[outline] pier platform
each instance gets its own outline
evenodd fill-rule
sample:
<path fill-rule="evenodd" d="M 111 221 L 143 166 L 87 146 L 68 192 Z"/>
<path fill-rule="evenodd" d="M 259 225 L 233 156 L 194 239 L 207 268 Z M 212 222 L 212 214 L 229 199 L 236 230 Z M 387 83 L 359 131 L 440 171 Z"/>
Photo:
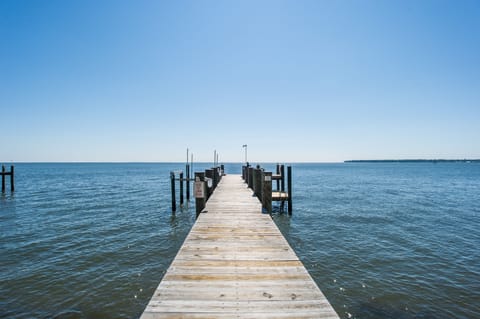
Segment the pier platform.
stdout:
<path fill-rule="evenodd" d="M 262 213 L 262 205 L 242 180 L 241 175 L 225 175 L 209 199 L 175 258 L 163 278 L 142 315 L 140 319 L 181 318 L 249 318 L 253 319 L 268 318 L 309 318 L 338 319 L 338 316 L 274 223 L 270 215 Z"/>

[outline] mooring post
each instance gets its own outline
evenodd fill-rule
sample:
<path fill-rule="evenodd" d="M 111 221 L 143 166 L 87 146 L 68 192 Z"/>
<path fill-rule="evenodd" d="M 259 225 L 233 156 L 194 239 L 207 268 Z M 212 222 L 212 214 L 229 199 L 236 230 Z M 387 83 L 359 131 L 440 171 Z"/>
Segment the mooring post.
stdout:
<path fill-rule="evenodd" d="M 280 180 L 278 179 L 276 179 L 276 190 L 279 191 L 280 191 Z M 279 175 L 280 175 L 280 164 L 277 163 L 276 168 L 276 174 Z"/>
<path fill-rule="evenodd" d="M 224 176 L 225 174 L 225 169 L 224 164 L 221 164 L 220 169 L 221 167 L 221 176 Z"/>
<path fill-rule="evenodd" d="M 207 201 L 213 192 L 213 188 L 214 188 L 213 180 L 214 170 L 212 169 L 206 169 L 205 172 L 205 180 L 208 181 L 208 179 L 210 179 L 210 183 L 207 182 L 207 188 L 206 197 Z"/>
<path fill-rule="evenodd" d="M 248 166 L 248 171 L 247 169 L 248 175 L 247 177 L 248 181 L 248 187 L 253 190 L 253 176 L 254 168 L 250 166 Z"/>
<path fill-rule="evenodd" d="M 180 192 L 180 205 L 183 205 L 184 203 L 184 186 L 183 188 L 184 180 L 184 173 L 181 171 L 179 174 L 179 186 Z"/>
<path fill-rule="evenodd" d="M 14 186 L 14 167 L 15 166 L 11 165 L 10 179 L 11 187 L 11 192 L 14 192 L 15 187 Z"/>
<path fill-rule="evenodd" d="M 212 168 L 213 172 L 213 184 L 212 193 L 215 190 L 218 183 L 218 166 L 217 168 L 216 166 Z"/>
<path fill-rule="evenodd" d="M 255 186 L 256 180 L 256 168 L 252 168 L 251 184 L 251 188 L 255 195 L 255 190 L 256 184 Z"/>
<path fill-rule="evenodd" d="M 2 193 L 6 192 L 5 191 L 5 175 L 6 177 L 5 171 L 5 167 L 6 166 L 2 165 L 2 175 L 1 173 L 2 177 Z"/>
<path fill-rule="evenodd" d="M 186 195 L 187 203 L 190 199 L 190 165 L 188 164 L 186 164 Z"/>
<path fill-rule="evenodd" d="M 281 191 L 284 192 L 285 190 L 285 168 L 283 164 L 280 166 L 281 182 Z"/>
<path fill-rule="evenodd" d="M 195 175 L 194 192 L 195 196 L 196 210 L 196 217 L 197 219 L 200 214 L 205 206 L 207 191 L 206 193 L 205 177 L 205 173 L 201 172 L 196 172 Z"/>
<path fill-rule="evenodd" d="M 170 172 L 171 186 L 171 195 L 172 211 L 174 212 L 176 211 L 176 207 L 175 190 L 175 174 L 174 172 Z"/>
<path fill-rule="evenodd" d="M 272 213 L 272 172 L 262 172 L 262 180 L 263 186 L 262 197 L 262 207 L 266 209 L 268 213 Z"/>
<path fill-rule="evenodd" d="M 288 212 L 290 216 L 292 213 L 292 175 L 292 171 L 291 166 L 289 166 L 287 167 L 287 171 L 288 193 Z"/>
<path fill-rule="evenodd" d="M 256 170 L 255 168 L 254 177 L 255 180 L 254 185 L 254 192 L 259 200 L 262 200 L 262 170 L 258 164 Z"/>

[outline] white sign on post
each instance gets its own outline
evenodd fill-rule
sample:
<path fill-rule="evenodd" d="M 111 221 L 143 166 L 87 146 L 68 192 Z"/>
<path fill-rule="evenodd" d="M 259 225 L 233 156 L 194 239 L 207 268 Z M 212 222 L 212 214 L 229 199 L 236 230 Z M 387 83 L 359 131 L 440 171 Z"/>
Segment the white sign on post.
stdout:
<path fill-rule="evenodd" d="M 195 188 L 194 186 L 195 192 L 195 198 L 205 198 L 204 186 L 204 182 L 198 181 L 195 182 Z"/>
<path fill-rule="evenodd" d="M 267 174 L 264 178 L 264 181 L 271 181 L 272 179 L 272 177 L 271 176 L 267 176 Z"/>

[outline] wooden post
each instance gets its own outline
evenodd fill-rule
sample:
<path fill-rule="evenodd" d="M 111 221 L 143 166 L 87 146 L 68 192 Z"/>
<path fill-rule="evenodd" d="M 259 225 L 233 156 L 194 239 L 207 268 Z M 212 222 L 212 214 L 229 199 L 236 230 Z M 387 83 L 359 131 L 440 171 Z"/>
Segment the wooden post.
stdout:
<path fill-rule="evenodd" d="M 205 173 L 201 172 L 197 172 L 199 173 L 195 173 L 195 180 L 194 189 L 196 208 L 196 217 L 197 219 L 200 214 L 205 206 L 207 191 L 206 193 L 205 177 Z"/>
<path fill-rule="evenodd" d="M 258 199 L 261 200 L 262 200 L 262 171 L 260 167 L 258 165 L 257 167 L 254 171 L 254 192 Z"/>
<path fill-rule="evenodd" d="M 283 164 L 280 166 L 281 180 L 281 191 L 284 192 L 285 190 L 285 168 Z"/>
<path fill-rule="evenodd" d="M 280 191 L 280 180 L 277 179 L 276 182 L 276 190 L 279 191 Z M 276 168 L 276 174 L 279 175 L 280 175 L 280 164 L 277 163 Z"/>
<path fill-rule="evenodd" d="M 256 195 L 255 189 L 256 187 L 256 168 L 252 168 L 252 175 L 251 180 L 252 178 L 252 184 L 251 188 L 255 195 Z"/>
<path fill-rule="evenodd" d="M 2 175 L 1 173 L 2 177 L 2 193 L 6 192 L 5 191 L 5 167 L 6 166 L 2 165 Z"/>
<path fill-rule="evenodd" d="M 186 164 L 186 195 L 187 203 L 190 199 L 190 165 L 188 164 Z"/>
<path fill-rule="evenodd" d="M 14 192 L 15 187 L 14 186 L 14 167 L 15 166 L 11 165 L 10 180 L 11 188 L 11 192 Z"/>
<path fill-rule="evenodd" d="M 14 192 L 15 190 L 15 178 L 14 174 L 15 175 L 13 166 L 14 165 L 10 166 L 10 191 Z"/>
<path fill-rule="evenodd" d="M 175 190 L 175 174 L 174 172 L 170 172 L 171 186 L 171 193 L 172 211 L 174 212 L 176 211 L 176 207 Z"/>
<path fill-rule="evenodd" d="M 207 187 L 209 186 L 207 185 L 206 199 L 208 200 L 211 195 L 213 192 L 214 187 L 213 180 L 214 170 L 212 169 L 206 169 L 205 172 L 205 179 L 211 179 L 211 187 Z"/>
<path fill-rule="evenodd" d="M 292 171 L 291 166 L 288 166 L 287 168 L 287 172 L 288 178 L 287 176 L 288 188 L 288 212 L 290 216 L 292 213 L 292 175 Z"/>
<path fill-rule="evenodd" d="M 254 168 L 249 166 L 248 169 L 248 187 L 253 190 L 253 176 Z"/>
<path fill-rule="evenodd" d="M 262 175 L 263 190 L 262 193 L 262 207 L 266 209 L 268 213 L 272 213 L 272 172 L 263 172 Z"/>
<path fill-rule="evenodd" d="M 181 172 L 179 174 L 179 180 L 180 198 L 180 205 L 183 205 L 184 203 L 184 186 L 183 188 L 184 180 L 184 174 L 185 173 Z"/>
<path fill-rule="evenodd" d="M 225 174 L 225 169 L 224 164 L 221 164 L 220 169 L 221 167 L 221 176 L 224 176 Z"/>
<path fill-rule="evenodd" d="M 212 168 L 213 172 L 213 185 L 212 194 L 214 190 L 215 190 L 218 183 L 218 167 L 214 167 Z"/>

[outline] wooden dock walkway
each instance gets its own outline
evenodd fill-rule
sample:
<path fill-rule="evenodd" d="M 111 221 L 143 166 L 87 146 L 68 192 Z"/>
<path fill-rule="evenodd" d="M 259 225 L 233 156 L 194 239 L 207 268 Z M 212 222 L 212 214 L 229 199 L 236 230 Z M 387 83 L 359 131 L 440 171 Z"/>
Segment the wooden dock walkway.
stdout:
<path fill-rule="evenodd" d="M 140 319 L 165 318 L 316 318 L 338 319 L 338 316 L 297 257 L 269 215 L 261 213 L 261 204 L 242 180 L 240 175 L 226 175 L 221 181 L 207 203 L 204 212 L 200 215 L 143 313 Z"/>

